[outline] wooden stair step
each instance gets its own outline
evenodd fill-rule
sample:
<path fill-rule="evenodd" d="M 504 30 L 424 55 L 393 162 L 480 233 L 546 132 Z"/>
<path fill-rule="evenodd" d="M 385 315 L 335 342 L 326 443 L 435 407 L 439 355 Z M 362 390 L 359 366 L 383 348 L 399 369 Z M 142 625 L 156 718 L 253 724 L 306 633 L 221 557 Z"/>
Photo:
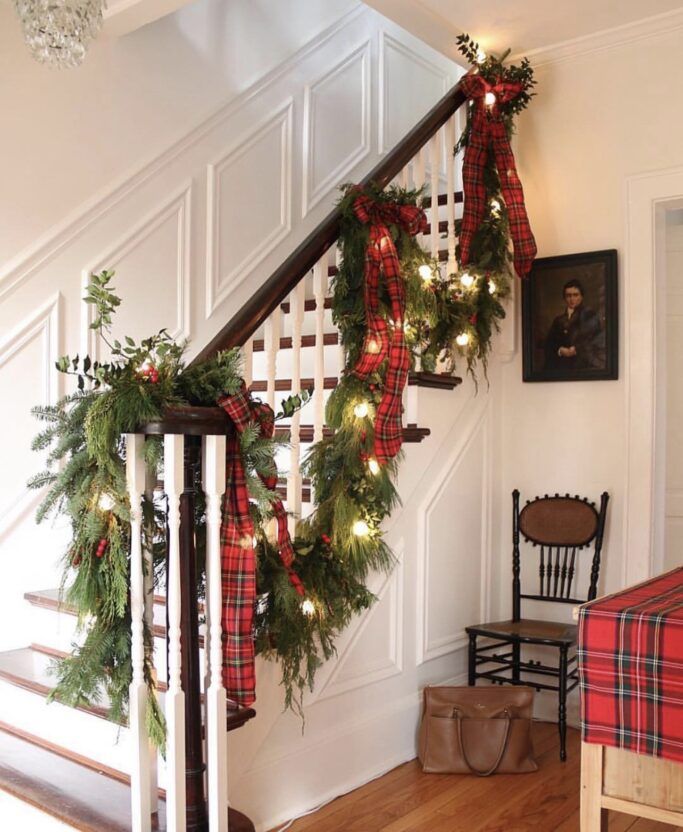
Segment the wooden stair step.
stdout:
<path fill-rule="evenodd" d="M 324 346 L 330 346 L 337 345 L 339 341 L 338 333 L 325 333 L 323 337 Z M 301 348 L 316 347 L 316 335 L 304 335 L 301 339 Z M 283 337 L 280 339 L 279 350 L 292 349 L 293 341 L 292 337 Z M 253 342 L 253 352 L 263 352 L 265 349 L 265 343 L 264 339 L 255 339 Z"/>
<path fill-rule="evenodd" d="M 130 777 L 125 773 L 102 765 L 98 762 L 0 721 L 0 789 L 31 805 L 62 822 L 82 832 L 129 832 L 132 827 L 131 812 Z M 232 832 L 254 832 L 253 824 L 243 815 L 235 810 L 229 809 L 229 827 Z M 160 790 L 159 810 L 153 829 L 163 832 L 167 829 L 164 791 Z"/>
<path fill-rule="evenodd" d="M 447 205 L 447 193 L 438 194 L 438 200 L 437 202 L 438 206 L 443 206 Z M 432 201 L 430 196 L 424 196 L 422 203 L 422 208 L 431 208 Z M 454 194 L 454 200 L 456 204 L 463 202 L 463 193 L 457 190 Z"/>
<path fill-rule="evenodd" d="M 33 644 L 28 647 L 0 652 L 0 678 L 14 685 L 44 697 L 48 695 L 54 686 L 55 678 L 50 672 L 52 660 L 65 658 L 68 654 L 62 651 L 40 645 Z M 256 715 L 255 709 L 237 707 L 234 703 L 228 702 L 227 730 L 233 730 L 240 727 Z M 108 719 L 108 707 L 104 704 L 90 706 L 84 705 L 76 709 L 104 719 Z M 166 684 L 160 681 L 158 686 L 161 700 L 166 689 Z M 62 611 L 68 611 L 63 606 Z"/>
<path fill-rule="evenodd" d="M 304 309 L 306 312 L 315 311 L 317 307 L 316 300 L 313 298 L 309 299 L 306 299 L 304 303 Z M 290 301 L 283 301 L 280 306 L 282 312 L 288 314 L 290 311 Z M 324 309 L 331 309 L 332 305 L 332 297 L 326 297 L 324 301 Z"/>
<path fill-rule="evenodd" d="M 460 377 L 437 373 L 418 372 L 409 374 L 408 386 L 415 386 L 424 388 L 452 390 L 463 382 Z M 292 379 L 275 379 L 275 391 L 284 392 L 292 389 Z M 267 392 L 267 380 L 254 380 L 249 389 L 253 392 Z M 338 381 L 336 375 L 324 378 L 324 390 L 330 390 L 336 388 Z M 298 390 L 310 389 L 314 387 L 314 378 L 301 378 Z"/>

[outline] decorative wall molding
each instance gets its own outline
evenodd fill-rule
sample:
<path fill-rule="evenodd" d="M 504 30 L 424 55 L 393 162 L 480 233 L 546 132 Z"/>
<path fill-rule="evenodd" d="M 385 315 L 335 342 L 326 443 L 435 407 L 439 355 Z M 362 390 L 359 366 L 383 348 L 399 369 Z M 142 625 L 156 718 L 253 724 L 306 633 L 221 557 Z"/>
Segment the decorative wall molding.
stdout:
<path fill-rule="evenodd" d="M 291 231 L 291 210 L 293 99 L 289 99 L 239 139 L 220 157 L 207 166 L 207 257 L 206 318 L 210 317 L 216 308 L 277 246 Z M 271 132 L 279 132 L 280 179 L 279 184 L 279 220 L 273 228 L 264 231 L 257 244 L 235 264 L 223 274 L 220 253 L 220 238 L 223 221 L 220 208 L 223 174 L 244 157 Z M 249 194 L 239 193 L 234 196 L 241 210 L 249 214 Z M 254 192 L 255 205 L 259 204 L 261 193 Z"/>
<path fill-rule="evenodd" d="M 386 576 L 380 589 L 374 593 L 379 597 L 374 606 L 361 617 L 350 638 L 339 656 L 335 660 L 333 671 L 319 688 L 318 692 L 313 701 L 319 702 L 337 695 L 361 688 L 400 674 L 403 670 L 404 582 L 404 542 L 402 538 L 394 548 L 394 552 L 397 562 L 391 574 Z M 387 653 L 372 664 L 368 663 L 361 671 L 345 677 L 344 670 L 357 645 L 359 645 L 371 622 L 378 612 L 379 606 L 386 601 L 390 604 L 389 619 L 390 628 L 386 635 Z"/>
<path fill-rule="evenodd" d="M 481 434 L 484 450 L 482 461 L 481 508 L 481 525 L 480 552 L 472 552 L 473 557 L 478 554 L 480 561 L 479 614 L 482 620 L 488 615 L 490 604 L 489 594 L 491 503 L 490 495 L 491 485 L 490 471 L 491 465 L 491 450 L 490 403 L 488 398 L 473 407 L 465 421 L 459 420 L 443 442 L 444 453 L 436 456 L 442 461 L 438 471 L 430 470 L 430 484 L 417 511 L 418 534 L 417 539 L 416 629 L 417 666 L 462 648 L 467 642 L 466 633 L 461 629 L 434 640 L 430 635 L 429 560 L 431 547 L 430 518 L 437 504 L 457 472 L 458 467 L 476 438 Z M 453 604 L 457 603 L 457 588 L 453 587 Z"/>
<path fill-rule="evenodd" d="M 638 20 L 619 26 L 524 52 L 510 58 L 510 62 L 515 62 L 525 56 L 529 58 L 535 67 L 558 63 L 580 57 L 618 48 L 652 38 L 670 34 L 683 28 L 683 9 L 678 9 Z"/>
<path fill-rule="evenodd" d="M 159 153 L 154 153 L 141 165 L 134 167 L 89 199 L 42 235 L 31 245 L 0 267 L 0 300 L 21 285 L 38 270 L 125 198 L 162 171 L 241 109 L 273 86 L 282 77 L 296 68 L 298 64 L 320 49 L 357 18 L 369 11 L 360 3 L 319 34 L 243 92 L 220 107 L 211 115 Z"/>
<path fill-rule="evenodd" d="M 177 314 L 174 328 L 169 327 L 169 334 L 176 339 L 190 338 L 190 262 L 192 185 L 189 181 L 178 191 L 147 215 L 118 239 L 107 251 L 100 254 L 80 273 L 83 296 L 89 282 L 91 274 L 98 273 L 104 269 L 115 267 L 117 262 L 128 256 L 148 240 L 170 219 L 175 218 L 177 223 L 177 233 L 175 289 Z M 81 313 L 81 351 L 96 360 L 100 359 L 100 339 L 90 327 L 94 319 L 94 307 L 83 302 Z"/>
<path fill-rule="evenodd" d="M 54 404 L 61 394 L 59 374 L 56 369 L 55 364 L 59 356 L 60 342 L 60 320 L 61 294 L 55 293 L 32 314 L 21 322 L 0 344 L 0 374 L 3 367 L 16 357 L 30 344 L 38 339 L 42 349 L 42 361 L 39 368 L 27 368 L 27 372 L 37 372 L 39 381 L 35 390 L 35 404 Z M 8 532 L 40 498 L 40 494 L 29 490 L 24 486 L 13 501 L 0 514 L 0 538 Z M 31 418 L 27 412 L 26 418 Z"/>
<path fill-rule="evenodd" d="M 371 79 L 370 72 L 371 50 L 371 41 L 368 39 L 323 75 L 305 88 L 304 95 L 303 160 L 302 205 L 302 217 L 306 216 L 356 165 L 370 153 L 371 111 Z M 315 120 L 318 97 L 325 96 L 325 87 L 339 78 L 356 63 L 360 63 L 361 73 L 359 96 L 360 126 L 360 135 L 358 143 L 319 182 L 315 182 L 316 139 L 315 130 Z"/>
<path fill-rule="evenodd" d="M 441 95 L 446 94 L 449 83 L 449 75 L 444 73 L 442 68 L 428 60 L 382 29 L 379 34 L 379 73 L 378 86 L 379 108 L 378 137 L 378 150 L 381 155 L 390 149 L 387 139 L 389 112 L 388 88 L 389 84 L 387 60 L 387 53 L 392 50 L 410 61 L 418 68 L 431 74 L 441 83 Z"/>

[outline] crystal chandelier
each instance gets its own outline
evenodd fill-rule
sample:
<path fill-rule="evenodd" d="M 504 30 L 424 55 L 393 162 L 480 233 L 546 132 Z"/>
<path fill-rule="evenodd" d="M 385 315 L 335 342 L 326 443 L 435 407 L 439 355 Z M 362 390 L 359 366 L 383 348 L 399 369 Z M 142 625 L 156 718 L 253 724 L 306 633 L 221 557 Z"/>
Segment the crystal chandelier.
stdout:
<path fill-rule="evenodd" d="M 78 66 L 82 62 L 90 42 L 98 33 L 102 24 L 105 0 L 13 0 L 21 22 L 25 41 L 35 59 L 42 63 L 62 68 Z"/>

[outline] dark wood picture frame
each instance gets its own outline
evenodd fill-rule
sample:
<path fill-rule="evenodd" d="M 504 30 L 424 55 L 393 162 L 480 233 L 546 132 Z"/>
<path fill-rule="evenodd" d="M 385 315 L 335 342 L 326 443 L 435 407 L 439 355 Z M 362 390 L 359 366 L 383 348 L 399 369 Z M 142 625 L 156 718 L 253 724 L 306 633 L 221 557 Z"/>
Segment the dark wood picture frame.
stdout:
<path fill-rule="evenodd" d="M 523 281 L 522 302 L 523 378 L 524 382 L 609 380 L 618 379 L 618 275 L 617 250 L 598 251 L 536 259 L 527 281 Z"/>

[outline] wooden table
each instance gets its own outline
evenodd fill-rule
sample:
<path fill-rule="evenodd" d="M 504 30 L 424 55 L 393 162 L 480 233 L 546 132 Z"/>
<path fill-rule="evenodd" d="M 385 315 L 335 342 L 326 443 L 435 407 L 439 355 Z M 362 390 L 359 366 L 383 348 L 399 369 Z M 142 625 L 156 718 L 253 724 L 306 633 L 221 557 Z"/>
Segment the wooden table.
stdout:
<path fill-rule="evenodd" d="M 582 742 L 581 763 L 581 793 L 580 832 L 607 832 L 607 810 L 617 811 L 677 826 L 683 827 L 683 764 L 598 744 Z"/>

